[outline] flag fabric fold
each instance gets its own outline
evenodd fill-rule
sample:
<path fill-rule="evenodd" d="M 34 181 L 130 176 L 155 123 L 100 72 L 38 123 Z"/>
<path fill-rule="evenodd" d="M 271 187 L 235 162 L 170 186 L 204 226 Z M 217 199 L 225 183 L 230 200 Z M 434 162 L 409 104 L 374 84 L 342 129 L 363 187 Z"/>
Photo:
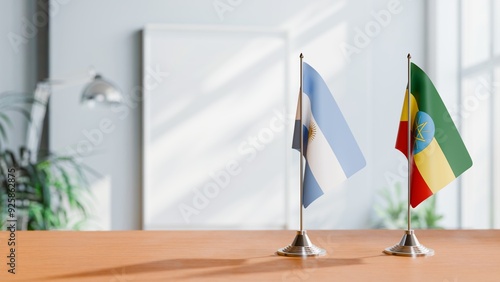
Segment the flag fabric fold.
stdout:
<path fill-rule="evenodd" d="M 408 121 L 408 108 L 407 104 L 408 88 L 406 91 L 395 148 L 400 150 L 406 157 L 410 157 L 411 174 L 410 179 L 411 186 L 410 191 L 410 204 L 414 208 L 426 199 L 439 191 L 472 166 L 472 160 L 461 138 L 459 133 L 438 92 L 425 72 L 416 65 L 411 63 L 411 70 L 410 121 Z M 408 127 L 411 123 L 411 145 L 410 156 L 408 156 Z"/>
<path fill-rule="evenodd" d="M 326 84 L 318 72 L 307 63 L 303 63 L 303 95 L 302 102 L 303 146 L 306 163 L 304 172 L 303 195 L 303 204 L 306 208 L 319 197 L 324 194 L 325 190 L 337 185 L 364 167 L 367 163 L 347 123 Z M 299 111 L 300 103 L 299 99 L 292 147 L 300 151 L 300 118 Z"/>

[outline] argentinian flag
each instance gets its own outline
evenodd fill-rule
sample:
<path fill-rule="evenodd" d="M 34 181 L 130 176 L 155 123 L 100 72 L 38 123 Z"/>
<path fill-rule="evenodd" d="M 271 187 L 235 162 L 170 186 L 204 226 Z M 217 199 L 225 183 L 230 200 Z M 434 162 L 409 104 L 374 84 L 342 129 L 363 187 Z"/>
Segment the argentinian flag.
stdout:
<path fill-rule="evenodd" d="M 304 142 L 303 143 L 306 162 L 303 189 L 303 204 L 306 208 L 315 200 L 323 194 L 325 190 L 337 185 L 364 167 L 367 163 L 347 123 L 326 84 L 318 72 L 306 63 L 303 63 L 303 99 L 302 117 Z M 297 112 L 292 148 L 300 150 L 300 131 L 299 108 Z"/>

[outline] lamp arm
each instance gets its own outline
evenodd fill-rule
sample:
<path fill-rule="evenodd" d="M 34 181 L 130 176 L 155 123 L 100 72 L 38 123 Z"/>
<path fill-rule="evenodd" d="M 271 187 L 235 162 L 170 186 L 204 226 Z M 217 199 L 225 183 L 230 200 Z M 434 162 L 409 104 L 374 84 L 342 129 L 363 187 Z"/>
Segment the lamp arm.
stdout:
<path fill-rule="evenodd" d="M 84 83 L 89 82 L 93 80 L 97 73 L 93 67 L 90 67 L 85 75 L 82 74 L 68 78 L 61 79 L 57 78 L 48 78 L 41 82 L 43 83 L 47 83 L 53 88 L 62 86 L 67 87 Z"/>
<path fill-rule="evenodd" d="M 41 136 L 43 129 L 43 125 L 45 118 L 48 102 L 51 92 L 51 87 L 49 83 L 43 82 L 38 82 L 34 93 L 34 97 L 37 102 L 32 105 L 31 110 L 30 121 L 28 127 L 26 143 L 27 148 L 31 153 L 31 161 L 35 162 L 37 159 L 38 153 L 40 146 Z"/>
<path fill-rule="evenodd" d="M 67 87 L 85 82 L 90 81 L 95 77 L 96 73 L 95 68 L 90 68 L 87 75 L 84 77 L 80 76 L 67 79 L 45 79 L 44 81 L 38 82 L 34 93 L 35 103 L 31 106 L 30 120 L 27 131 L 26 142 L 27 149 L 31 152 L 31 161 L 35 162 L 38 156 L 43 128 L 43 124 L 46 117 L 47 108 L 50 96 L 52 93 L 52 88 L 57 87 Z"/>
<path fill-rule="evenodd" d="M 37 84 L 34 95 L 35 96 L 35 100 L 39 102 L 32 105 L 31 112 L 31 119 L 28 128 L 26 143 L 27 148 L 31 151 L 32 162 L 37 160 L 43 128 L 43 124 L 46 117 L 47 108 L 49 99 L 55 87 L 69 86 L 71 85 L 80 83 L 86 80 L 80 77 L 77 77 L 63 80 L 51 79 L 47 79 L 38 83 Z M 89 102 L 95 99 L 101 98 L 108 103 L 121 103 L 122 99 L 120 92 L 114 85 L 98 76 L 92 67 L 88 72 L 86 79 L 91 82 L 85 89 L 81 99 Z"/>

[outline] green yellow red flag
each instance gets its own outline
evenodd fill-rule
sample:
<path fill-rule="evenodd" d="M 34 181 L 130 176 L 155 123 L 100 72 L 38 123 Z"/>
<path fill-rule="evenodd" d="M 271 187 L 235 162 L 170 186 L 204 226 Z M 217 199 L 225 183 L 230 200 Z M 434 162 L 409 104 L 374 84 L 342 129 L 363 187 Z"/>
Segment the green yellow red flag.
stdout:
<path fill-rule="evenodd" d="M 408 125 L 411 124 L 411 151 L 410 158 L 411 172 L 410 181 L 411 185 L 410 194 L 410 203 L 412 207 L 416 207 L 423 201 L 443 188 L 472 166 L 472 160 L 461 138 L 459 133 L 438 92 L 425 72 L 416 65 L 411 63 L 411 69 L 410 122 L 408 122 L 408 88 L 406 91 L 404 103 L 395 147 L 408 157 Z"/>

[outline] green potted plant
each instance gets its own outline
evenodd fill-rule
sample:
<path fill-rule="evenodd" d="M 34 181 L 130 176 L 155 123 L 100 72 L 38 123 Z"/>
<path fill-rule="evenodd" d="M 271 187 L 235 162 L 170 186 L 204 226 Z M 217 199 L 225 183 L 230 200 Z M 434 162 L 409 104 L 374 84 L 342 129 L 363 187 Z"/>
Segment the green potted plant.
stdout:
<path fill-rule="evenodd" d="M 23 95 L 7 93 L 0 95 L 0 199 L 2 203 L 1 207 L 7 207 L 8 198 L 15 198 L 15 207 L 12 214 L 18 219 L 18 228 L 30 230 L 78 229 L 88 216 L 88 204 L 90 195 L 89 186 L 86 174 L 93 171 L 82 163 L 77 162 L 76 157 L 52 154 L 48 154 L 34 161 L 30 156 L 31 152 L 23 146 L 19 147 L 18 152 L 7 149 L 4 145 L 9 135 L 7 130 L 12 128 L 12 123 L 7 110 L 19 113 L 29 120 L 30 114 L 26 107 L 37 101 Z M 7 208 L 3 208 L 0 212 L 0 226 L 4 226 L 9 215 Z M 15 186 L 15 193 L 12 194 L 12 182 Z"/>

